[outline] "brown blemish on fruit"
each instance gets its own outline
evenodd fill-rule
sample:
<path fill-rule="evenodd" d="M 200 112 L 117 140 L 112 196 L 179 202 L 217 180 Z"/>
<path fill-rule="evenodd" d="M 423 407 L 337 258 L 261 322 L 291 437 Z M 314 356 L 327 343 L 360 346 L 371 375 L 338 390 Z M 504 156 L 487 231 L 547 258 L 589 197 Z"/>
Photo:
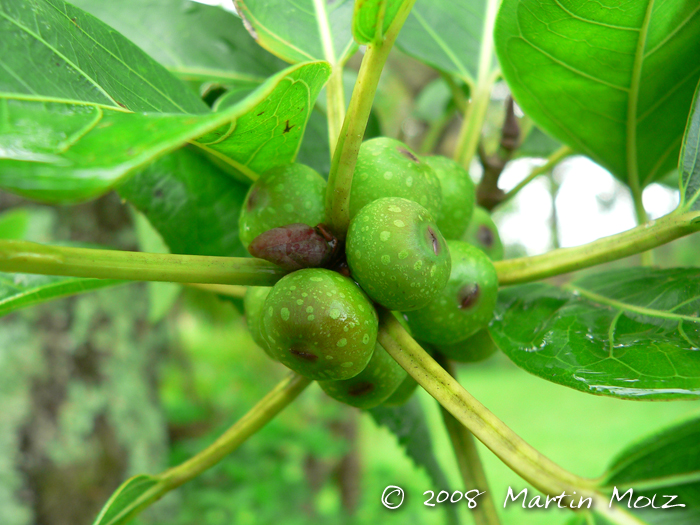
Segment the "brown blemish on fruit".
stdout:
<path fill-rule="evenodd" d="M 374 388 L 374 384 L 369 382 L 360 382 L 348 390 L 348 395 L 353 397 L 357 397 L 365 395 L 372 391 Z"/>
<path fill-rule="evenodd" d="M 408 158 L 414 162 L 416 163 L 420 163 L 420 160 L 410 151 L 404 147 L 396 147 L 397 151 L 402 155 Z"/>
<path fill-rule="evenodd" d="M 493 246 L 495 238 L 493 233 L 486 225 L 481 225 L 478 229 L 476 235 L 477 240 L 483 245 L 490 249 Z"/>
<path fill-rule="evenodd" d="M 260 198 L 260 188 L 255 186 L 252 190 L 248 199 L 247 208 L 247 212 L 251 212 L 258 207 L 259 202 Z"/>
<path fill-rule="evenodd" d="M 441 249 L 438 237 L 435 231 L 429 226 L 427 230 L 429 236 L 428 239 L 432 244 L 432 248 L 435 255 L 439 255 L 441 250 Z"/>
<path fill-rule="evenodd" d="M 459 309 L 466 309 L 472 307 L 478 300 L 480 296 L 480 288 L 477 283 L 473 283 L 465 285 L 461 288 L 458 294 Z"/>
<path fill-rule="evenodd" d="M 289 351 L 291 354 L 299 359 L 312 363 L 316 362 L 318 360 L 318 356 L 301 348 L 299 348 L 292 346 Z"/>

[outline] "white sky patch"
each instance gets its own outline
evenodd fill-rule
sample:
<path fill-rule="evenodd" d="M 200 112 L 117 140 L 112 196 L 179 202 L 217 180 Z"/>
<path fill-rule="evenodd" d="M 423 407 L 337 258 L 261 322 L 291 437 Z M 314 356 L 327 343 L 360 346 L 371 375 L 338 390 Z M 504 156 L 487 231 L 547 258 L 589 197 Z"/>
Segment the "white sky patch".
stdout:
<path fill-rule="evenodd" d="M 678 206 L 680 199 L 680 194 L 678 189 L 673 189 L 657 183 L 653 183 L 644 190 L 643 197 L 643 201 L 645 208 L 651 219 L 656 219 L 671 212 Z"/>
<path fill-rule="evenodd" d="M 233 0 L 191 0 L 191 1 L 203 4 L 214 6 L 219 6 L 228 11 L 237 14 L 237 12 L 233 3 Z"/>
<path fill-rule="evenodd" d="M 559 239 L 562 247 L 576 246 L 633 228 L 636 224 L 633 202 L 629 190 L 606 170 L 585 157 L 572 157 L 562 162 L 555 171 L 555 179 L 561 184 L 556 200 Z M 505 245 L 522 244 L 529 256 L 552 250 L 552 239 L 550 225 L 553 209 L 548 177 L 542 176 L 533 181 L 518 194 L 506 211 L 497 212 L 494 217 Z M 659 184 L 651 184 L 643 194 L 644 204 L 651 218 L 655 219 L 667 214 L 677 207 L 679 199 L 678 191 Z M 544 163 L 543 159 L 522 159 L 512 163 L 502 175 L 499 186 L 506 191 L 510 190 L 528 175 L 533 168 Z"/>

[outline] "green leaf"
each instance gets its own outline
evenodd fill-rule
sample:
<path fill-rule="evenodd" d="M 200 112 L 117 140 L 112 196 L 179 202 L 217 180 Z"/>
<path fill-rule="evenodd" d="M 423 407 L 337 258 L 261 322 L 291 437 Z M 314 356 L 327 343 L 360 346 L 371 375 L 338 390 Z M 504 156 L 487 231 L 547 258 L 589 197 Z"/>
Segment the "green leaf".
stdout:
<path fill-rule="evenodd" d="M 352 0 L 299 0 L 292 2 L 285 0 L 235 0 L 236 9 L 243 19 L 247 29 L 260 46 L 286 61 L 292 63 L 320 60 L 324 60 L 333 65 L 343 65 L 356 49 L 350 30 L 353 5 Z"/>
<path fill-rule="evenodd" d="M 120 196 L 128 201 L 145 216 L 166 242 L 172 253 L 219 256 L 246 256 L 247 252 L 240 241 L 238 223 L 240 212 L 248 187 L 234 180 L 198 154 L 188 149 L 181 149 L 164 157 L 133 177 L 118 189 Z"/>
<path fill-rule="evenodd" d="M 695 2 L 641 0 L 617 4 L 614 9 L 600 3 L 571 0 L 503 0 L 496 24 L 495 36 L 497 52 L 504 75 L 519 105 L 545 130 L 575 150 L 587 155 L 608 169 L 623 182 L 641 187 L 661 178 L 675 167 L 690 103 L 700 75 L 700 10 Z"/>
<path fill-rule="evenodd" d="M 129 479 L 120 486 L 113 494 L 107 502 L 93 523 L 93 525 L 121 525 L 127 523 L 132 519 L 134 511 L 138 510 L 139 505 L 148 500 L 149 492 L 158 487 L 159 483 L 158 478 L 147 475 L 138 475 Z"/>
<path fill-rule="evenodd" d="M 401 6 L 404 0 L 356 0 L 354 10 L 352 21 L 352 34 L 356 41 L 361 44 L 380 43 L 389 29 Z"/>
<path fill-rule="evenodd" d="M 498 347 L 521 368 L 544 379 L 588 393 L 638 400 L 679 399 L 699 399 L 700 390 L 700 269 L 672 269 L 626 268 L 585 277 L 562 289 L 545 284 L 531 284 L 501 290 L 491 333 Z"/>
<path fill-rule="evenodd" d="M 127 176 L 149 164 L 161 156 L 191 141 L 198 140 L 197 145 L 230 166 L 253 177 L 271 167 L 295 160 L 313 102 L 329 74 L 329 66 L 321 61 L 293 66 L 272 77 L 244 100 L 220 112 L 199 115 L 133 114 L 104 107 L 21 100 L 0 99 L 0 149 L 5 157 L 0 159 L 0 187 L 36 199 L 54 202 L 70 202 L 92 198 L 109 191 Z"/>
<path fill-rule="evenodd" d="M 700 210 L 700 82 L 697 87 L 689 116 L 682 147 L 679 165 L 680 182 L 681 190 L 681 201 L 679 208 L 689 211 Z"/>
<path fill-rule="evenodd" d="M 479 74 L 480 68 L 484 68 L 487 76 L 495 76 L 499 69 L 493 50 L 492 28 L 500 0 L 417 0 L 397 39 L 397 46 L 411 56 L 437 69 L 455 76 L 473 87 Z"/>
<path fill-rule="evenodd" d="M 635 501 L 640 495 L 651 499 L 656 493 L 655 506 L 659 507 L 668 501 L 664 495 L 676 495 L 677 499 L 668 505 L 683 504 L 687 506 L 662 510 L 647 508 L 635 511 L 645 522 L 652 524 L 695 525 L 700 522 L 700 416 L 696 416 L 662 430 L 629 447 L 618 456 L 608 470 L 601 485 L 610 492 L 617 486 L 620 495 L 632 487 Z"/>
<path fill-rule="evenodd" d="M 379 406 L 368 411 L 377 424 L 388 428 L 395 436 L 407 455 L 418 467 L 423 468 L 430 477 L 436 487 L 448 487 L 449 483 L 435 456 L 428 426 L 423 410 L 416 396 L 414 396 L 406 403 L 397 407 L 387 407 Z M 451 504 L 447 509 L 452 523 L 459 523 L 459 518 Z"/>
<path fill-rule="evenodd" d="M 144 112 L 203 113 L 208 111 L 206 105 L 186 86 L 132 43 L 108 26 L 91 15 L 60 0 L 0 0 L 0 32 L 3 36 L 0 51 L 0 97 L 46 102 L 55 101 L 92 104 L 100 107 Z"/>
<path fill-rule="evenodd" d="M 123 281 L 100 279 L 90 279 L 67 277 L 60 277 L 14 273 L 0 273 L 0 317 L 20 309 L 56 299 L 70 296 L 108 287 L 123 283 Z"/>
<path fill-rule="evenodd" d="M 219 7 L 200 4 L 193 1 L 163 0 L 123 0 L 119 2 L 106 2 L 102 0 L 73 0 L 73 4 L 91 13 L 124 35 L 175 75 L 184 80 L 200 82 L 214 82 L 231 86 L 258 85 L 268 77 L 284 68 L 286 64 L 257 45 L 245 29 L 239 18 Z"/>
<path fill-rule="evenodd" d="M 296 161 L 309 166 L 316 170 L 325 178 L 327 178 L 330 168 L 331 155 L 328 138 L 328 123 L 326 118 L 322 114 L 317 111 L 313 111 L 310 116 L 299 152 Z"/>
<path fill-rule="evenodd" d="M 448 85 L 442 78 L 438 78 L 426 85 L 416 98 L 413 114 L 416 117 L 428 123 L 432 123 L 441 120 L 452 104 L 453 95 Z"/>
<path fill-rule="evenodd" d="M 529 157 L 546 158 L 562 147 L 561 143 L 553 138 L 536 126 L 532 125 L 519 146 L 515 153 L 515 157 Z"/>

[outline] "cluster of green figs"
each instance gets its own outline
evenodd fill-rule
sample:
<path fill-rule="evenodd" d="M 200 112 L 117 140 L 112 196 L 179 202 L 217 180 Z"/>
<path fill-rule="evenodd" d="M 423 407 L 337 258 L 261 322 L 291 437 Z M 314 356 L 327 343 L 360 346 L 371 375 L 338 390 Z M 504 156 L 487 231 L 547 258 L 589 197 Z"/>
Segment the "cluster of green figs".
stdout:
<path fill-rule="evenodd" d="M 272 358 L 300 374 L 318 382 L 322 389 L 336 400 L 364 409 L 382 405 L 396 406 L 406 401 L 418 385 L 378 343 L 378 307 L 392 311 L 408 332 L 428 350 L 462 362 L 482 360 L 495 350 L 486 328 L 493 315 L 498 287 L 497 276 L 492 261 L 503 257 L 503 247 L 494 224 L 487 211 L 475 205 L 475 187 L 468 173 L 454 161 L 440 156 L 419 156 L 398 140 L 380 137 L 361 144 L 350 192 L 350 225 L 343 245 L 324 227 L 326 182 L 320 174 L 304 164 L 282 165 L 263 174 L 250 188 L 240 214 L 240 238 L 251 254 L 270 260 L 291 271 L 272 287 L 249 287 L 244 300 L 246 320 L 254 341 Z"/>

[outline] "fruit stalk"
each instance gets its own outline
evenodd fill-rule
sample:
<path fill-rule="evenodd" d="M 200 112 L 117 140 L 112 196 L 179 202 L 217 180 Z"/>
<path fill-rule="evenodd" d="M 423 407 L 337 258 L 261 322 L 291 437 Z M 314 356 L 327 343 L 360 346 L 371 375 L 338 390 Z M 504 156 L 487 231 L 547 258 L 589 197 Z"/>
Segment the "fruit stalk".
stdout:
<path fill-rule="evenodd" d="M 530 282 L 616 260 L 644 252 L 700 230 L 700 210 L 681 214 L 673 213 L 654 221 L 643 224 L 625 232 L 600 239 L 578 247 L 558 249 L 539 256 L 519 258 L 495 262 L 500 287 L 501 286 Z"/>
<path fill-rule="evenodd" d="M 216 464 L 239 447 L 247 439 L 254 434 L 297 398 L 312 381 L 296 374 L 291 373 L 261 400 L 247 413 L 207 448 L 187 461 L 156 476 L 158 482 L 140 495 L 123 508 L 106 523 L 113 524 L 123 524 L 132 520 L 135 516 L 168 493 L 199 475 Z M 95 523 L 103 523 L 99 516 Z M 109 507 L 109 502 L 105 508 Z"/>
<path fill-rule="evenodd" d="M 0 240 L 0 271 L 90 278 L 191 283 L 231 284 L 236 285 L 271 286 L 285 275 L 285 271 L 270 262 L 252 258 L 218 257 L 171 254 L 160 254 L 99 249 L 92 249 L 45 245 L 22 241 Z"/>
<path fill-rule="evenodd" d="M 541 175 L 549 172 L 563 160 L 575 152 L 567 146 L 562 146 L 548 157 L 546 163 L 543 165 L 533 169 L 530 174 L 504 196 L 497 206 L 501 206 L 513 198 L 526 186 L 537 177 Z"/>
<path fill-rule="evenodd" d="M 473 435 L 466 427 L 459 423 L 451 413 L 441 406 L 441 410 L 444 423 L 450 437 L 464 485 L 470 489 L 475 488 L 482 492 L 479 505 L 471 511 L 476 525 L 501 525 L 483 467 L 481 462 Z M 451 376 L 455 377 L 454 365 L 448 360 L 443 358 L 439 360 L 445 369 Z"/>
<path fill-rule="evenodd" d="M 419 384 L 476 437 L 513 470 L 539 490 L 549 495 L 572 494 L 574 490 L 583 497 L 594 497 L 595 481 L 575 475 L 558 466 L 524 441 L 470 394 L 428 354 L 403 328 L 390 312 L 383 310 L 380 314 L 381 321 L 378 340 L 385 349 Z"/>
<path fill-rule="evenodd" d="M 399 32 L 416 0 L 404 0 L 392 23 L 381 42 L 369 44 L 364 55 L 349 105 L 333 155 L 328 181 L 328 187 L 326 197 L 326 214 L 332 230 L 339 239 L 344 240 L 349 222 L 349 205 L 351 185 L 357 157 L 364 135 L 382 70 Z"/>

